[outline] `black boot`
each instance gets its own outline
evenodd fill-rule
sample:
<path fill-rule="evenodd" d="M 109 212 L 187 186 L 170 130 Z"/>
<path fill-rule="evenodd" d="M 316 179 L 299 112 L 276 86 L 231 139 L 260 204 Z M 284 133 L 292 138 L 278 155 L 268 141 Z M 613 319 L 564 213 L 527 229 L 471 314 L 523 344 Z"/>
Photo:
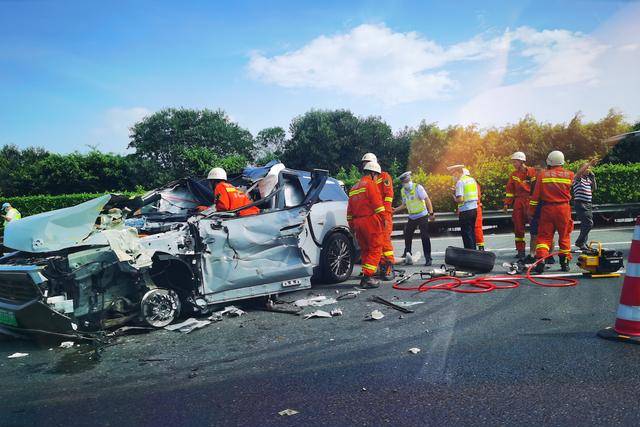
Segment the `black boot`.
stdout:
<path fill-rule="evenodd" d="M 380 281 L 377 279 L 371 276 L 365 276 L 361 279 L 360 283 L 360 287 L 367 289 L 369 289 L 378 288 L 380 285 Z"/>
<path fill-rule="evenodd" d="M 519 260 L 523 260 L 524 259 L 526 255 L 525 251 L 518 251 L 517 256 L 516 254 L 516 258 Z"/>
<path fill-rule="evenodd" d="M 545 260 L 545 264 L 549 265 L 553 265 L 556 264 L 555 258 L 554 257 L 550 257 Z"/>
<path fill-rule="evenodd" d="M 537 264 L 533 270 L 535 273 L 539 274 L 544 273 L 545 267 L 545 263 L 543 262 L 539 262 L 541 263 Z"/>
<path fill-rule="evenodd" d="M 560 263 L 561 271 L 564 272 L 568 272 L 570 271 L 569 262 L 566 257 L 560 257 Z"/>
<path fill-rule="evenodd" d="M 393 266 L 394 265 L 389 262 L 382 262 L 379 268 L 379 278 L 385 281 L 393 281 L 395 277 Z"/>

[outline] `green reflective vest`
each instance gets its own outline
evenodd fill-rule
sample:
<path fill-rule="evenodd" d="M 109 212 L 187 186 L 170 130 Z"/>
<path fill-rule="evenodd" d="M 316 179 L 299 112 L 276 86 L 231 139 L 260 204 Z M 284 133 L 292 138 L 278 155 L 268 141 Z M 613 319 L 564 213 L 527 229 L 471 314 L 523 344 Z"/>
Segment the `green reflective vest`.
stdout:
<path fill-rule="evenodd" d="M 6 216 L 10 218 L 11 218 L 12 221 L 21 219 L 21 215 L 19 211 L 15 208 L 11 208 L 7 211 Z M 10 221 L 5 220 L 3 224 L 5 228 Z"/>
<path fill-rule="evenodd" d="M 409 214 L 412 215 L 418 214 L 423 212 L 427 209 L 425 201 L 419 198 L 417 194 L 417 184 L 414 184 L 411 189 L 412 190 L 407 190 L 403 187 L 401 191 L 401 196 Z"/>
<path fill-rule="evenodd" d="M 467 175 L 465 175 L 460 178 L 464 186 L 463 189 L 463 202 L 458 204 L 459 207 L 463 205 L 465 202 L 474 201 L 478 201 L 478 187 L 475 179 Z"/>

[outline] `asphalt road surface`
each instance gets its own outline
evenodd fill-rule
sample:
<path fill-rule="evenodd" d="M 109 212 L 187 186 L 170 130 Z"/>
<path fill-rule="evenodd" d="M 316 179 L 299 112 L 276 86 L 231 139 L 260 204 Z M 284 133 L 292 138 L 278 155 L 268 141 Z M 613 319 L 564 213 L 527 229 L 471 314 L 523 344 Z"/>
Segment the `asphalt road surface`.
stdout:
<path fill-rule="evenodd" d="M 573 288 L 543 288 L 525 282 L 516 289 L 474 295 L 437 291 L 420 294 L 396 291 L 389 286 L 320 309 L 343 308 L 343 317 L 307 319 L 297 316 L 258 310 L 259 303 L 240 305 L 249 312 L 240 318 L 229 318 L 188 334 L 162 330 L 143 335 L 121 337 L 116 345 L 105 348 L 97 359 L 87 346 L 65 349 L 21 341 L 0 341 L 0 426 L 66 425 L 151 425 L 253 425 L 506 425 L 639 425 L 640 346 L 597 339 L 597 330 L 613 324 L 623 279 L 584 279 Z M 631 227 L 593 231 L 592 238 L 604 241 L 607 247 L 628 251 L 632 231 Z M 388 299 L 421 302 L 412 314 L 404 314 L 366 300 L 375 293 Z M 513 256 L 511 235 L 488 236 L 488 247 L 498 251 L 498 267 Z M 332 297 L 353 289 L 356 277 L 343 285 L 317 285 L 312 292 Z M 435 264 L 442 263 L 445 246 L 461 244 L 458 236 L 433 239 Z M 379 321 L 364 321 L 365 315 L 377 308 L 386 316 Z M 289 300 L 307 296 L 308 291 L 282 296 Z M 26 358 L 6 359 L 13 352 L 29 353 Z M 284 417 L 277 413 L 288 408 L 300 413 Z M 414 347 L 422 349 L 415 355 L 407 351 Z"/>

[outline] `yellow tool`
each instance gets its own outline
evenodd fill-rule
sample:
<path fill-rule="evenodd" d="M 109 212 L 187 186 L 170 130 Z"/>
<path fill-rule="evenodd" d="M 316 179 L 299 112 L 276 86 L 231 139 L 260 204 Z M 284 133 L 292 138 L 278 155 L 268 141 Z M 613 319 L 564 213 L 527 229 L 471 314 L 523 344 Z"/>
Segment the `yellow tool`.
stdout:
<path fill-rule="evenodd" d="M 603 249 L 601 242 L 590 241 L 588 248 L 579 255 L 577 263 L 578 267 L 586 271 L 585 275 L 594 278 L 600 278 L 619 277 L 621 273 L 616 273 L 624 267 L 623 253 L 618 251 Z"/>

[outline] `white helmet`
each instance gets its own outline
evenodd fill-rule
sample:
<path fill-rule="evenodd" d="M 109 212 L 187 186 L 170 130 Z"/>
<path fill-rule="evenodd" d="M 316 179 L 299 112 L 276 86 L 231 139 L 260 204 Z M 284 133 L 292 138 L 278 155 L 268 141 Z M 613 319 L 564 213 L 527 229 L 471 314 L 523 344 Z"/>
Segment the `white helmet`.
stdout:
<path fill-rule="evenodd" d="M 377 163 L 377 158 L 375 154 L 371 153 L 367 153 L 362 157 L 361 162 L 373 162 Z"/>
<path fill-rule="evenodd" d="M 223 168 L 217 167 L 215 167 L 210 170 L 208 174 L 207 179 L 212 180 L 227 180 L 227 176 L 226 172 Z"/>
<path fill-rule="evenodd" d="M 511 155 L 511 160 L 519 160 L 525 162 L 526 162 L 526 157 L 525 153 L 521 152 L 516 152 Z"/>
<path fill-rule="evenodd" d="M 560 166 L 564 165 L 565 161 L 564 154 L 560 151 L 555 150 L 549 153 L 548 158 L 547 156 L 546 162 L 548 166 Z"/>
<path fill-rule="evenodd" d="M 377 173 L 381 173 L 381 169 L 380 165 L 376 162 L 370 161 L 364 166 L 363 170 L 366 171 L 372 171 Z"/>
<path fill-rule="evenodd" d="M 470 176 L 470 171 L 466 168 L 462 168 L 462 175 L 465 176 Z"/>

